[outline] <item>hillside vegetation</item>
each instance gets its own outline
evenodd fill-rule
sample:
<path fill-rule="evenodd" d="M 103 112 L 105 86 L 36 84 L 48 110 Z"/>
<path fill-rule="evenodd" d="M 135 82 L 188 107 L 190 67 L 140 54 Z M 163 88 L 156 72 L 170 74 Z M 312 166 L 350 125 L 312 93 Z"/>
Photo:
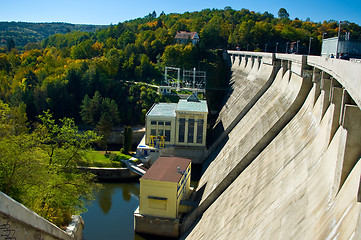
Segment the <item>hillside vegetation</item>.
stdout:
<path fill-rule="evenodd" d="M 21 49 L 28 43 L 40 42 L 46 38 L 52 35 L 57 34 L 64 34 L 75 31 L 79 31 L 94 32 L 95 30 L 107 26 L 91 25 L 80 24 L 60 23 L 39 23 L 17 22 L 0 22 L 0 46 L 6 46 L 6 41 L 12 39 L 17 47 Z"/>
<path fill-rule="evenodd" d="M 311 21 L 291 20 L 286 10 L 280 9 L 278 18 L 267 12 L 257 13 L 244 9 L 238 11 L 227 7 L 223 10 L 208 9 L 197 12 L 178 14 L 163 14 L 159 16 L 154 12 L 145 17 L 97 29 L 93 32 L 72 31 L 78 27 L 84 30 L 85 25 L 57 24 L 40 24 L 18 23 L 18 29 L 32 29 L 43 36 L 52 33 L 46 29 L 50 25 L 53 32 L 67 30 L 66 34 L 54 34 L 40 42 L 27 44 L 21 52 L 9 39 L 4 47 L 0 48 L 0 99 L 11 105 L 25 103 L 27 116 L 32 121 L 36 120 L 36 116 L 49 109 L 56 118 L 70 117 L 75 118 L 76 122 L 96 126 L 102 117 L 98 110 L 93 111 L 95 121 L 85 116 L 87 103 L 99 92 L 93 103 L 99 107 L 101 101 L 112 103 L 113 114 L 118 115 L 112 120 L 114 124 L 143 124 L 145 114 L 155 101 L 178 101 L 157 95 L 155 89 L 134 82 L 161 84 L 165 65 L 185 69 L 196 68 L 207 72 L 208 101 L 211 110 L 216 110 L 219 106 L 224 87 L 227 82 L 227 69 L 222 59 L 222 51 L 214 49 L 236 48 L 260 51 L 274 51 L 285 52 L 288 43 L 300 40 L 301 52 L 308 50 L 309 37 L 313 37 L 311 54 L 319 54 L 322 36 L 332 37 L 338 34 L 338 22 L 332 21 L 317 23 Z M 197 31 L 201 41 L 196 45 L 190 44 L 184 45 L 175 44 L 174 37 L 177 31 Z M 353 23 L 342 23 L 341 36 L 350 31 L 351 38 L 361 38 L 361 27 Z M 96 28 L 89 26 L 88 30 Z"/>
<path fill-rule="evenodd" d="M 285 8 L 276 17 L 269 13 L 257 13 L 244 9 L 238 11 L 227 7 L 223 10 L 208 9 L 198 12 L 179 14 L 163 14 L 159 16 L 154 12 L 145 17 L 103 28 L 62 24 L 1 23 L 0 28 L 1 39 L 0 54 L 0 136 L 2 151 L 0 161 L 0 190 L 35 210 L 48 219 L 60 225 L 65 224 L 71 214 L 81 211 L 84 204 L 82 199 L 90 199 L 92 191 L 91 175 L 85 175 L 76 172 L 75 168 L 79 161 L 83 161 L 90 146 L 97 142 L 106 149 L 109 133 L 114 126 L 144 124 L 145 114 L 154 103 L 159 101 L 174 102 L 179 99 L 175 96 L 165 96 L 157 94 L 154 84 L 162 84 L 164 67 L 171 66 L 188 70 L 194 68 L 207 72 L 207 92 L 206 96 L 210 111 L 216 110 L 220 107 L 227 85 L 229 70 L 222 58 L 222 49 L 235 48 L 264 51 L 267 43 L 267 51 L 275 51 L 276 45 L 279 52 L 285 52 L 287 43 L 300 41 L 301 51 L 307 49 L 309 38 L 313 38 L 311 54 L 319 54 L 322 36 L 332 37 L 338 34 L 338 23 L 334 21 L 326 21 L 320 24 L 309 21 L 291 20 Z M 174 37 L 177 31 L 197 31 L 201 40 L 196 46 L 191 43 L 183 45 L 175 44 Z M 350 32 L 352 38 L 361 39 L 361 27 L 353 23 L 343 23 L 341 33 Z M 102 142 L 95 132 L 79 132 L 77 126 L 81 124 L 93 129 L 104 138 Z"/>

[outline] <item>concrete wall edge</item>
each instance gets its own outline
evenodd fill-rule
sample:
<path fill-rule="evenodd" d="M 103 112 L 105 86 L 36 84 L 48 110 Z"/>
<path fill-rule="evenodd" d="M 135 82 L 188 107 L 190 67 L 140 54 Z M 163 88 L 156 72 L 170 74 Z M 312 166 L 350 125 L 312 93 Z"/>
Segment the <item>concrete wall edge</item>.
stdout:
<path fill-rule="evenodd" d="M 43 218 L 33 211 L 29 209 L 20 203 L 11 198 L 2 192 L 0 192 L 0 213 L 1 213 L 7 216 L 34 228 L 60 239 L 74 239 L 64 231 L 54 224 Z"/>

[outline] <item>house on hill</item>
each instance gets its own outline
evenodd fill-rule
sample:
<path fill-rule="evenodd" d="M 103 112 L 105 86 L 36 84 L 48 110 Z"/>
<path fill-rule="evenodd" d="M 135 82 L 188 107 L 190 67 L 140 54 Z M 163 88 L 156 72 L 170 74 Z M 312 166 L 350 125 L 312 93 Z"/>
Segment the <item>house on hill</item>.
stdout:
<path fill-rule="evenodd" d="M 199 41 L 199 37 L 197 33 L 197 32 L 179 31 L 177 31 L 175 38 L 176 43 L 182 44 L 186 44 L 190 42 L 192 42 L 195 46 Z"/>

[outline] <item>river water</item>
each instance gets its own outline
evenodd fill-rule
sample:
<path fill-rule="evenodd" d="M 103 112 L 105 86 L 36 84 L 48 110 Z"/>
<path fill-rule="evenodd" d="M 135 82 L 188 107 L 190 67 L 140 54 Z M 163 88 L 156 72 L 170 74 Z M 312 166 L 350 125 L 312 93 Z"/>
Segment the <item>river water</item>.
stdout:
<path fill-rule="evenodd" d="M 86 207 L 88 211 L 80 215 L 83 217 L 85 225 L 83 232 L 83 240 L 133 240 L 160 239 L 157 237 L 153 238 L 149 236 L 144 238 L 134 233 L 134 211 L 139 205 L 139 199 L 140 187 L 139 182 L 132 182 L 128 183 L 102 183 L 102 187 L 99 192 L 96 193 L 94 201 Z M 192 177 L 198 177 L 200 172 L 199 168 L 192 167 Z M 197 187 L 199 178 L 195 178 L 197 179 L 190 182 L 192 186 Z"/>
<path fill-rule="evenodd" d="M 87 206 L 88 211 L 82 214 L 85 224 L 83 232 L 83 240 L 103 240 L 107 239 L 116 240 L 116 239 L 123 240 L 142 240 L 145 239 L 134 233 L 134 220 L 133 215 L 134 211 L 139 205 L 139 183 L 103 183 L 103 188 L 95 195 L 96 199 L 91 203 L 93 204 Z"/>

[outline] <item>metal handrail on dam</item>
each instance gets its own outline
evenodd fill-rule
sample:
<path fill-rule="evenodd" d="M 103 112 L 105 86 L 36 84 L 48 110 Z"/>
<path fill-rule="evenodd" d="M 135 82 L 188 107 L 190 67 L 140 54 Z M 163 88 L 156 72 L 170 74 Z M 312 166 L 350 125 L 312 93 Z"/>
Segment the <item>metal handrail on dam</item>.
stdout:
<path fill-rule="evenodd" d="M 197 190 L 197 207 L 185 217 L 182 227 L 182 239 L 329 239 L 337 236 L 341 239 L 361 239 L 361 197 L 360 184 L 361 164 L 359 160 L 361 156 L 361 101 L 361 64 L 337 59 L 330 59 L 323 57 L 288 54 L 281 54 L 228 51 L 228 55 L 232 74 L 229 94 L 225 100 L 217 122 L 223 131 L 220 135 L 222 139 L 212 146 L 212 152 L 203 166 L 203 172 Z"/>

